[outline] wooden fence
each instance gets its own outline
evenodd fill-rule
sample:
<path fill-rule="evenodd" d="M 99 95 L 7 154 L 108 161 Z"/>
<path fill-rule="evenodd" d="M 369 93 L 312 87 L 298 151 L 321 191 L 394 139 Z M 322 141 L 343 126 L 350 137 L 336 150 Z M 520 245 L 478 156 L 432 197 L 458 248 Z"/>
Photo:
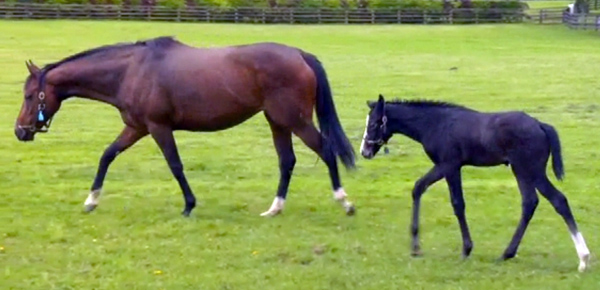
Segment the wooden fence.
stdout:
<path fill-rule="evenodd" d="M 541 24 L 563 24 L 567 26 L 572 29 L 593 30 L 600 30 L 600 14 L 596 13 L 584 14 L 572 14 L 567 12 L 563 9 L 559 8 L 553 9 L 543 9 L 539 11 L 539 15 L 536 15 L 534 22 Z"/>
<path fill-rule="evenodd" d="M 401 23 L 440 24 L 479 23 L 507 23 L 522 22 L 526 16 L 521 9 L 454 9 L 443 11 L 412 9 L 355 9 L 351 10 L 339 9 L 311 8 L 231 8 L 197 7 L 179 8 L 139 6 L 128 7 L 113 5 L 74 5 L 7 3 L 0 3 L 0 19 L 100 19 L 123 20 L 199 22 L 256 23 L 275 23 L 304 24 L 315 23 L 372 24 Z"/>

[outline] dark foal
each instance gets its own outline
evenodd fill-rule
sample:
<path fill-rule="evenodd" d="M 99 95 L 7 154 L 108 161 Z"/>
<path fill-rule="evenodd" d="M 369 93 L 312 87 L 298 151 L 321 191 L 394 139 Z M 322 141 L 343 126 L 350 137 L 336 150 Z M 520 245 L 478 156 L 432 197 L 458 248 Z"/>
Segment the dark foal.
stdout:
<path fill-rule="evenodd" d="M 483 113 L 457 105 L 430 101 L 400 101 L 386 102 L 381 94 L 377 102 L 367 102 L 370 109 L 367 119 L 365 131 L 360 151 L 364 157 L 370 159 L 374 157 L 382 146 L 396 133 L 402 134 L 422 144 L 425 152 L 434 164 L 433 168 L 416 182 L 412 192 L 413 210 L 411 227 L 412 239 L 412 255 L 420 255 L 419 233 L 419 211 L 421 197 L 428 187 L 444 177 L 449 187 L 451 202 L 461 230 L 463 245 L 463 256 L 468 258 L 473 246 L 465 215 L 465 209 L 461 181 L 461 167 L 467 165 L 483 167 L 502 165 L 510 165 L 519 187 L 522 197 L 522 213 L 521 220 L 510 243 L 502 255 L 503 260 L 509 259 L 515 256 L 521 240 L 538 204 L 536 189 L 549 201 L 566 222 L 580 259 L 579 271 L 583 271 L 587 266 L 590 254 L 583 237 L 579 231 L 566 197 L 552 185 L 546 174 L 546 166 L 551 153 L 554 173 L 560 181 L 564 175 L 559 136 L 552 126 L 539 121 L 522 112 Z"/>
<path fill-rule="evenodd" d="M 194 48 L 167 36 L 144 41 L 104 46 L 79 53 L 40 69 L 30 62 L 26 63 L 29 73 L 24 88 L 24 101 L 15 125 L 15 134 L 20 141 L 32 141 L 36 132 L 46 132 L 54 115 L 60 108 L 62 101 L 75 96 L 108 103 L 119 110 L 125 126 L 121 133 L 105 151 L 100 159 L 96 176 L 85 204 L 87 212 L 95 209 L 108 168 L 115 158 L 145 136 L 151 135 L 160 148 L 182 191 L 185 202 L 183 215 L 188 216 L 196 204 L 196 199 L 186 179 L 173 134 L 173 130 L 202 131 L 208 132 L 228 129 L 263 111 L 272 131 L 273 141 L 279 158 L 280 178 L 275 200 L 270 208 L 262 216 L 273 216 L 282 211 L 296 159 L 292 145 L 292 134 L 296 135 L 322 159 L 328 168 L 335 199 L 342 204 L 349 215 L 354 213 L 354 206 L 348 202 L 338 174 L 337 156 L 348 169 L 354 167 L 355 155 L 338 119 L 326 73 L 316 56 L 296 48 L 274 43 L 264 43 L 216 48 Z M 321 131 L 317 130 L 312 120 L 314 107 Z"/>

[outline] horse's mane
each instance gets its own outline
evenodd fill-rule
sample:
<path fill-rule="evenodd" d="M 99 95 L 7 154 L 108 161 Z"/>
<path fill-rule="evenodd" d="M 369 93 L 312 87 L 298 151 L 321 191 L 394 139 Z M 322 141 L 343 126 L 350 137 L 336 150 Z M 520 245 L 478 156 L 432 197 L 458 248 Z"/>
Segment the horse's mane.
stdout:
<path fill-rule="evenodd" d="M 400 99 L 394 99 L 396 100 L 386 101 L 386 105 L 401 105 L 413 107 L 426 108 L 452 108 L 471 111 L 473 110 L 464 106 L 448 102 L 434 100 L 418 99 L 414 100 Z"/>
<path fill-rule="evenodd" d="M 57 62 L 48 64 L 43 67 L 40 79 L 40 88 L 41 86 L 46 74 L 53 69 L 66 63 L 92 56 L 124 49 L 136 47 L 147 47 L 152 52 L 161 54 L 172 45 L 180 43 L 171 36 L 162 36 L 150 39 L 133 42 L 125 42 L 102 46 L 86 50 L 69 56 Z"/>

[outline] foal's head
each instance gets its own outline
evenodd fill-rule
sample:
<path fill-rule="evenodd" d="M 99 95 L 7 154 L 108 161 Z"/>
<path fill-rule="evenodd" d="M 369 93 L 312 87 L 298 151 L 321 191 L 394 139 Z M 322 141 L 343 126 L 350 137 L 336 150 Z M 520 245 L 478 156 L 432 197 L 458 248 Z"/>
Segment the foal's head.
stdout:
<path fill-rule="evenodd" d="M 385 102 L 384 98 L 380 93 L 378 101 L 367 101 L 367 104 L 370 110 L 366 120 L 366 125 L 360 151 L 363 157 L 370 159 L 376 155 L 381 148 L 382 145 L 386 144 L 392 135 L 388 129 L 387 131 L 387 117 L 385 114 Z"/>
<path fill-rule="evenodd" d="M 45 84 L 39 80 L 43 77 L 42 70 L 30 61 L 25 63 L 30 74 L 27 78 L 23 89 L 24 99 L 21 109 L 16 121 L 15 128 L 15 134 L 19 141 L 32 141 L 36 132 L 46 132 L 49 126 L 52 117 L 60 107 L 60 102 L 57 96 L 54 92 L 54 87 L 50 84 Z"/>

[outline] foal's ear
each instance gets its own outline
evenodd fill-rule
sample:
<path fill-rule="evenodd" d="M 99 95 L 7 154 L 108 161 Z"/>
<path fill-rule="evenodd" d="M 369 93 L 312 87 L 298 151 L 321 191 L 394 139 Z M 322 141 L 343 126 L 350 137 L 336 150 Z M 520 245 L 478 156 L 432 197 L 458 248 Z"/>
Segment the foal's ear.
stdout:
<path fill-rule="evenodd" d="M 367 106 L 371 108 L 372 110 L 375 106 L 376 104 L 377 106 L 377 102 L 373 101 L 370 101 L 370 100 L 366 102 Z"/>
<path fill-rule="evenodd" d="M 30 74 L 35 76 L 39 75 L 40 71 L 40 69 L 30 60 L 29 60 L 25 62 L 27 68 L 30 73 Z"/>
<path fill-rule="evenodd" d="M 383 95 L 379 94 L 379 98 L 377 104 L 377 109 L 381 111 L 382 112 L 384 111 L 385 105 L 385 101 Z"/>

